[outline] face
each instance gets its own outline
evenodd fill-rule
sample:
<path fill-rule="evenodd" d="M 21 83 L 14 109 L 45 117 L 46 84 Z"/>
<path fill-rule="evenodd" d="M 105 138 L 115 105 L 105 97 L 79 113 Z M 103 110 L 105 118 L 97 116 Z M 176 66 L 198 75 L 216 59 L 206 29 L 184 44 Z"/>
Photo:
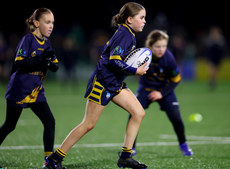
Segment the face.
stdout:
<path fill-rule="evenodd" d="M 52 13 L 47 13 L 43 14 L 39 20 L 40 21 L 35 21 L 35 26 L 38 28 L 37 31 L 38 29 L 37 33 L 40 34 L 41 37 L 49 37 L 51 34 L 53 30 L 54 24 L 54 17 Z"/>
<path fill-rule="evenodd" d="M 127 21 L 131 28 L 136 32 L 141 32 L 143 29 L 145 25 L 146 21 L 145 19 L 146 15 L 146 12 L 143 8 L 138 14 L 133 17 L 128 17 Z"/>
<path fill-rule="evenodd" d="M 150 48 L 151 49 L 153 54 L 158 58 L 161 58 L 164 54 L 167 48 L 168 41 L 165 39 L 161 39 L 163 40 L 159 40 L 154 43 Z"/>

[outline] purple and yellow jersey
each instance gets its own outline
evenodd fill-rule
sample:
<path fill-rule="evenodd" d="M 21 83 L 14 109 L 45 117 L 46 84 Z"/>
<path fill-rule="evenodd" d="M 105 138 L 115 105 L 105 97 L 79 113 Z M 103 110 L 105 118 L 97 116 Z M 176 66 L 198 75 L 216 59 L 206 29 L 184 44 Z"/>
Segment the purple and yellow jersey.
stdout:
<path fill-rule="evenodd" d="M 40 56 L 45 49 L 52 50 L 52 48 L 49 40 L 45 38 L 45 39 L 41 40 L 36 37 L 34 33 L 27 33 L 22 39 L 19 43 L 17 48 L 11 77 L 10 76 L 10 81 L 8 85 L 7 91 L 5 96 L 7 100 L 9 100 L 19 106 L 23 107 L 27 107 L 28 102 L 29 103 L 40 102 L 46 101 L 44 89 L 43 85 L 43 81 L 46 72 L 42 71 L 37 71 L 25 72 L 21 71 L 19 67 L 15 66 L 17 62 L 30 58 Z M 56 57 L 55 56 L 52 60 L 53 63 L 58 63 L 58 61 Z"/>
<path fill-rule="evenodd" d="M 148 91 L 155 90 L 161 91 L 166 89 L 167 91 L 167 85 L 168 87 L 170 83 L 177 84 L 181 79 L 181 77 L 174 57 L 172 53 L 167 49 L 165 53 L 162 58 L 158 59 L 155 59 L 153 58 L 148 70 L 146 74 L 140 77 L 139 88 L 144 88 Z"/>
<path fill-rule="evenodd" d="M 123 81 L 127 75 L 124 71 L 122 71 L 121 67 L 115 67 L 109 62 L 112 60 L 116 61 L 114 62 L 124 61 L 124 60 L 128 54 L 136 48 L 136 43 L 135 34 L 133 30 L 127 25 L 122 23 L 112 37 L 107 43 L 104 48 L 104 50 L 95 71 L 97 79 L 97 81 L 101 83 L 101 85 L 111 92 L 118 92 L 122 89 L 123 85 Z"/>

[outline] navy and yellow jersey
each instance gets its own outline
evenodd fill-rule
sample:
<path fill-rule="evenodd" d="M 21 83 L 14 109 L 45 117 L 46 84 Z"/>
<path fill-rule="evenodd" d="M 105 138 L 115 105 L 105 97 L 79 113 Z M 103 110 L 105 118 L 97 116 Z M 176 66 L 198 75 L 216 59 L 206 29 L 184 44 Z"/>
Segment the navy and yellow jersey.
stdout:
<path fill-rule="evenodd" d="M 126 57 L 130 52 L 136 48 L 136 43 L 135 34 L 133 30 L 128 25 L 124 24 L 119 26 L 119 27 L 112 37 L 107 43 L 104 48 L 101 58 L 98 63 L 95 71 L 98 82 L 99 82 L 109 91 L 114 92 L 118 92 L 122 89 L 123 85 L 123 81 L 127 75 L 127 71 L 132 74 L 135 74 L 136 70 L 135 68 L 130 68 L 124 71 L 126 64 L 123 62 Z"/>
<path fill-rule="evenodd" d="M 180 81 L 181 79 L 180 73 L 178 68 L 174 57 L 172 53 L 167 49 L 165 53 L 162 58 L 158 59 L 154 59 L 154 56 L 148 70 L 146 74 L 140 77 L 139 85 L 139 89 L 144 87 L 146 91 L 152 91 L 154 90 L 161 91 L 162 95 L 164 96 L 168 94 L 173 91 L 173 90 Z"/>
<path fill-rule="evenodd" d="M 5 97 L 16 105 L 23 107 L 27 107 L 27 103 L 41 102 L 46 101 L 44 89 L 43 84 L 43 80 L 48 69 L 45 65 L 43 61 L 41 56 L 44 50 L 53 51 L 49 40 L 45 38 L 41 40 L 36 37 L 34 33 L 27 33 L 22 39 L 19 43 L 16 52 L 12 72 Z M 55 55 L 51 60 L 52 64 L 57 64 L 58 61 Z"/>

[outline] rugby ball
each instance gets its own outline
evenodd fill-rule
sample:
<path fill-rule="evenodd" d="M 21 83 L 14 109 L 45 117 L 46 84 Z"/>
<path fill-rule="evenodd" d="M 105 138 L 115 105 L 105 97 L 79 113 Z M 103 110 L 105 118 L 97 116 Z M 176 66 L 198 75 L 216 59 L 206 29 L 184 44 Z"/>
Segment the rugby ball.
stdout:
<path fill-rule="evenodd" d="M 152 53 L 150 49 L 146 48 L 138 48 L 133 51 L 125 58 L 124 62 L 128 65 L 133 67 L 136 68 L 140 67 L 142 65 L 147 62 L 147 65 L 144 67 L 148 67 L 150 65 L 152 58 Z"/>

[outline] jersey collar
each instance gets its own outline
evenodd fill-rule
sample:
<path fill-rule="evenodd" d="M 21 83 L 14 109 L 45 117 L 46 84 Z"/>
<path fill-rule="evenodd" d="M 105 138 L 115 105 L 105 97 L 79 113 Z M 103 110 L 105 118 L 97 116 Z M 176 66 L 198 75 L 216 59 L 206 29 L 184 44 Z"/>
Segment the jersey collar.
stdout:
<path fill-rule="evenodd" d="M 126 24 L 122 24 L 122 26 L 126 27 L 133 36 L 135 37 L 135 33 L 133 29 L 129 26 Z"/>
<path fill-rule="evenodd" d="M 33 31 L 32 33 L 34 36 L 36 40 L 40 45 L 44 45 L 45 41 L 45 37 L 43 40 L 38 38 Z"/>

